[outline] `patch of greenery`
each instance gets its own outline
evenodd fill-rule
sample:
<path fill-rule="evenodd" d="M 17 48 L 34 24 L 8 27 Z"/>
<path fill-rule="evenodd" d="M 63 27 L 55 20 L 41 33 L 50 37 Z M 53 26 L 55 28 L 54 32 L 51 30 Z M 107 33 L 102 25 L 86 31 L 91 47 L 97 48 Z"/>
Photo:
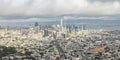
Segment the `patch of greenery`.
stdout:
<path fill-rule="evenodd" d="M 20 52 L 16 52 L 15 55 L 24 55 Z"/>
<path fill-rule="evenodd" d="M 14 47 L 12 47 L 0 46 L 0 57 L 1 59 L 4 55 L 5 56 L 16 53 L 16 48 Z"/>

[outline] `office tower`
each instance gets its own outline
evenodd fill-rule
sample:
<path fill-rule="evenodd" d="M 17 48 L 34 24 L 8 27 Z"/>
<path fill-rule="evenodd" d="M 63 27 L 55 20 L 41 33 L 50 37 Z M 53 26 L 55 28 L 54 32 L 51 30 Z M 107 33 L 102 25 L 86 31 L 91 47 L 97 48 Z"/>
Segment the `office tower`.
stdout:
<path fill-rule="evenodd" d="M 81 28 L 80 24 L 78 27 L 78 31 L 82 29 L 79 28 Z"/>
<path fill-rule="evenodd" d="M 40 31 L 42 28 L 42 26 L 40 24 L 39 27 Z"/>
<path fill-rule="evenodd" d="M 68 31 L 70 34 L 72 32 L 72 28 L 71 25 L 67 25 Z"/>
<path fill-rule="evenodd" d="M 72 31 L 75 31 L 75 25 L 72 25 L 72 29 L 71 27 Z"/>
<path fill-rule="evenodd" d="M 35 22 L 35 27 L 39 26 L 38 22 Z"/>
<path fill-rule="evenodd" d="M 63 33 L 61 34 L 62 38 L 66 38 L 66 34 Z"/>
<path fill-rule="evenodd" d="M 47 25 L 45 25 L 45 29 L 48 29 L 49 26 Z"/>
<path fill-rule="evenodd" d="M 78 29 L 78 26 L 75 26 L 75 33 Z"/>
<path fill-rule="evenodd" d="M 85 30 L 86 26 L 87 25 L 83 24 L 81 29 L 84 30 Z"/>
<path fill-rule="evenodd" d="M 63 27 L 63 19 L 61 17 L 61 21 L 60 24 L 61 22 L 61 27 Z"/>
<path fill-rule="evenodd" d="M 44 34 L 43 37 L 49 36 L 48 30 L 44 30 Z"/>
<path fill-rule="evenodd" d="M 63 31 L 63 19 L 61 17 L 60 23 L 61 27 L 61 31 Z"/>
<path fill-rule="evenodd" d="M 56 31 L 54 34 L 53 32 L 53 38 L 56 39 L 57 35 Z"/>

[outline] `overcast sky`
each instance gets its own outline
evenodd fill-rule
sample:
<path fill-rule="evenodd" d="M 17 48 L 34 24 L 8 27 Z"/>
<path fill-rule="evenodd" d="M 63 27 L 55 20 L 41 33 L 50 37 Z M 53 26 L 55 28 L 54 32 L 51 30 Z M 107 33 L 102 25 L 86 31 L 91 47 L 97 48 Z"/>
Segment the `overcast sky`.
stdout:
<path fill-rule="evenodd" d="M 29 21 L 30 20 L 35 21 L 32 19 L 41 20 L 39 19 L 43 20 L 40 18 L 51 17 L 61 16 L 65 16 L 67 15 L 69 17 L 75 18 L 75 16 L 79 17 L 81 20 L 84 16 L 84 18 L 89 19 L 94 18 L 96 19 L 97 17 L 103 19 L 120 19 L 119 16 L 120 18 L 120 0 L 0 0 L 0 21 L 14 20 L 16 21 L 21 20 L 25 20 Z"/>

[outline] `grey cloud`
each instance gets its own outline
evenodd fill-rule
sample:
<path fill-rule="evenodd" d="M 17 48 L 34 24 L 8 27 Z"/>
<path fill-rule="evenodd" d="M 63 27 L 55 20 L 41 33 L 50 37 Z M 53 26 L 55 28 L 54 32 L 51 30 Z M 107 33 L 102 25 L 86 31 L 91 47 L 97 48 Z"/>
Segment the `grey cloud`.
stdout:
<path fill-rule="evenodd" d="M 85 16 L 89 15 L 89 16 L 93 15 L 91 16 L 97 16 L 97 15 L 99 16 L 103 15 L 101 16 L 108 15 L 115 15 L 120 14 L 120 1 L 118 0 L 0 0 L 0 16 L 7 19 L 26 19 L 36 17 L 34 18 L 48 17 L 52 16 L 51 17 L 68 15 L 72 15 Z"/>
<path fill-rule="evenodd" d="M 119 1 L 120 3 L 120 0 L 89 0 L 87 1 L 96 2 L 96 1 L 103 2 L 110 2 Z"/>

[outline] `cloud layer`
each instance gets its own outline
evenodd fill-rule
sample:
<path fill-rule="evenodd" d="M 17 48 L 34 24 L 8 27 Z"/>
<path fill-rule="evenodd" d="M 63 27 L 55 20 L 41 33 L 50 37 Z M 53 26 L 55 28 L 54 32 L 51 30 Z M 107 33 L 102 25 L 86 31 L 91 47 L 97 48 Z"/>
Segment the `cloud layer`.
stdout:
<path fill-rule="evenodd" d="M 27 18 L 40 17 L 47 16 L 55 16 L 68 15 L 72 15 L 87 16 L 104 16 L 119 15 L 120 17 L 120 0 L 0 0 L 0 17 L 3 18 L 9 19 L 12 18 L 24 18 L 22 19 Z"/>
<path fill-rule="evenodd" d="M 70 14 L 120 14 L 120 1 L 118 0 L 0 0 L 0 11 L 1 15 L 0 13 L 1 16 L 12 15 L 27 15 L 29 16 L 38 15 L 42 16 L 47 15 L 55 15 Z"/>

